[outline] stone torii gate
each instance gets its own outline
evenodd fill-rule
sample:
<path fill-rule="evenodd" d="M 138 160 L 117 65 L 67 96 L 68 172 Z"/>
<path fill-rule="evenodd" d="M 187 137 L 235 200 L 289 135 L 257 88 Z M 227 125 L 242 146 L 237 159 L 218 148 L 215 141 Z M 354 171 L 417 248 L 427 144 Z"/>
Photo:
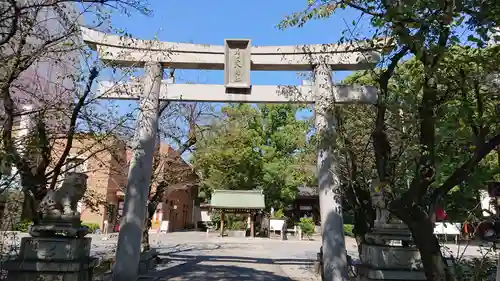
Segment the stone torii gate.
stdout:
<path fill-rule="evenodd" d="M 316 130 L 324 137 L 318 146 L 317 167 L 318 173 L 323 253 L 324 277 L 326 281 L 347 281 L 347 265 L 343 227 L 340 185 L 335 170 L 336 165 L 332 145 L 336 133 L 334 116 L 330 109 L 331 104 L 376 103 L 376 89 L 372 87 L 339 85 L 333 85 L 331 74 L 332 70 L 358 70 L 372 68 L 379 60 L 380 56 L 368 42 L 357 42 L 356 51 L 349 51 L 351 44 L 287 46 L 252 46 L 247 39 L 226 39 L 224 46 L 164 42 L 130 39 L 83 28 L 83 39 L 90 47 L 98 52 L 100 59 L 115 65 L 144 67 L 145 75 L 142 82 L 119 83 L 101 82 L 99 90 L 105 99 L 139 100 L 140 108 L 134 140 L 134 152 L 130 165 L 121 226 L 112 281 L 137 281 L 140 246 L 150 179 L 152 172 L 152 161 L 158 121 L 159 101 L 243 102 L 248 103 L 303 103 L 314 104 Z M 163 67 L 179 69 L 201 69 L 224 70 L 226 85 L 169 84 L 162 81 Z M 250 78 L 251 70 L 292 71 L 313 71 L 312 86 L 271 86 L 251 85 Z"/>

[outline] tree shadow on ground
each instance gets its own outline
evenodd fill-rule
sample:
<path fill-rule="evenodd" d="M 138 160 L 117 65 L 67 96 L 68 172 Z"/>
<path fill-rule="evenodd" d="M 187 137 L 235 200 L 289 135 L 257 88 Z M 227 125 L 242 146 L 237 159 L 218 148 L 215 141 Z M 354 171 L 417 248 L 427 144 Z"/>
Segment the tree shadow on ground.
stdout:
<path fill-rule="evenodd" d="M 208 281 L 225 280 L 233 280 L 244 281 L 248 280 L 265 281 L 291 281 L 281 269 L 279 265 L 290 265 L 307 266 L 311 265 L 314 261 L 305 259 L 277 259 L 231 256 L 207 255 L 190 255 L 175 253 L 171 253 L 162 257 L 168 267 L 168 263 L 180 263 L 180 264 L 161 270 L 149 274 L 158 277 L 163 281 L 170 280 L 174 281 L 189 280 L 204 280 Z M 260 265 L 271 265 L 276 269 L 275 272 L 254 269 Z"/>
<path fill-rule="evenodd" d="M 290 281 L 292 280 L 284 275 L 278 275 L 273 272 L 262 270 L 258 270 L 250 268 L 231 265 L 207 265 L 187 263 L 183 265 L 155 272 L 151 275 L 160 277 L 160 281 L 182 281 L 186 280 L 193 281 L 228 281 L 232 280 L 245 281 Z"/>
<path fill-rule="evenodd" d="M 169 255 L 167 256 L 173 255 L 178 253 L 189 252 L 198 251 L 196 252 L 203 251 L 213 251 L 218 250 L 222 248 L 222 244 L 209 244 L 199 245 L 179 244 L 175 244 L 177 245 L 170 246 L 166 248 L 162 248 L 158 250 L 160 253 L 160 255 Z M 228 249 L 232 249 L 226 246 L 223 248 Z"/>
<path fill-rule="evenodd" d="M 184 261 L 188 263 L 211 262 L 230 262 L 252 264 L 265 264 L 288 265 L 311 265 L 316 261 L 311 259 L 281 259 L 259 258 L 252 257 L 230 256 L 208 255 L 192 255 L 172 254 L 162 257 L 167 259 L 167 261 Z"/>

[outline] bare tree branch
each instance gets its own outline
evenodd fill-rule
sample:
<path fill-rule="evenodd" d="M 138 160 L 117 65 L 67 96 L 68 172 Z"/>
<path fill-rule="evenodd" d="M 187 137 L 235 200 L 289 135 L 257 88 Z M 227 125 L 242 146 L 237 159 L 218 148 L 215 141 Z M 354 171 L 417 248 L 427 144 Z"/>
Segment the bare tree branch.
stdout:
<path fill-rule="evenodd" d="M 99 72 L 96 66 L 95 66 L 90 70 L 90 74 L 88 79 L 83 93 L 76 104 L 74 109 L 73 109 L 70 121 L 70 126 L 67 135 L 67 140 L 65 148 L 57 163 L 54 168 L 54 176 L 52 180 L 49 188 L 54 189 L 56 185 L 56 180 L 61 170 L 72 147 L 73 140 L 76 129 L 76 125 L 77 119 L 86 99 L 91 92 L 91 88 L 94 81 L 98 77 Z"/>

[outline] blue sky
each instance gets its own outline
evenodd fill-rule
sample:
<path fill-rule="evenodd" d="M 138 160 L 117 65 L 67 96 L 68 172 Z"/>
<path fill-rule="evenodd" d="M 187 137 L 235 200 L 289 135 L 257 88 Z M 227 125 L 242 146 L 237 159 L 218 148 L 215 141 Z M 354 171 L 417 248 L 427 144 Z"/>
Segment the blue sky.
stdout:
<path fill-rule="evenodd" d="M 276 27 L 285 16 L 304 9 L 307 5 L 307 0 L 283 0 L 267 1 L 263 0 L 241 1 L 220 0 L 216 1 L 197 0 L 187 1 L 149 0 L 153 15 L 148 17 L 135 12 L 129 16 L 121 14 L 114 14 L 112 24 L 113 28 L 123 29 L 137 38 L 144 39 L 152 39 L 156 36 L 162 41 L 223 45 L 225 38 L 247 38 L 252 40 L 252 45 L 286 45 L 332 43 L 338 42 L 343 30 L 351 28 L 353 21 L 358 22 L 359 14 L 352 11 L 340 11 L 328 19 L 320 20 L 313 20 L 301 28 L 291 28 L 283 31 Z M 176 83 L 224 84 L 224 79 L 223 71 L 191 70 L 176 70 Z M 267 85 L 300 84 L 302 79 L 297 72 L 270 72 L 254 71 L 251 75 L 251 82 L 255 85 Z M 129 111 L 134 105 L 121 101 L 120 111 Z M 338 72 L 334 74 L 334 80 L 340 80 L 349 74 L 349 72 Z M 360 23 L 355 32 L 366 32 Z M 302 112 L 303 117 L 308 116 L 311 112 Z"/>
<path fill-rule="evenodd" d="M 114 15 L 113 20 L 113 27 L 122 28 L 137 38 L 146 39 L 153 39 L 155 35 L 162 41 L 199 43 L 204 44 L 223 44 L 225 38 L 247 38 L 252 40 L 252 45 L 288 45 L 338 42 L 343 30 L 358 18 L 358 14 L 351 12 L 341 12 L 326 20 L 318 20 L 312 21 L 303 28 L 295 28 L 283 31 L 277 29 L 276 25 L 287 15 L 305 8 L 308 0 L 283 0 L 267 1 L 263 0 L 241 1 L 220 0 L 216 1 L 197 0 L 187 1 L 149 0 L 150 6 L 154 13 L 150 18 L 134 12 L 131 16 L 121 15 Z M 177 83 L 187 82 L 223 84 L 223 71 L 210 71 L 176 70 Z M 299 84 L 300 80 L 295 72 L 269 72 L 251 72 L 252 84 Z M 348 73 L 335 73 L 335 80 L 345 77 Z"/>

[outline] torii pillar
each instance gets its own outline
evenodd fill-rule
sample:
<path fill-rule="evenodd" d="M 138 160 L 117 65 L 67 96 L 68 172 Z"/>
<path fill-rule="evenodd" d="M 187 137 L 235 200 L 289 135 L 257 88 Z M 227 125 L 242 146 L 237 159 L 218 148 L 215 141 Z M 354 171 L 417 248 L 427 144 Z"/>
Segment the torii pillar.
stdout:
<path fill-rule="evenodd" d="M 318 188 L 320 208 L 322 247 L 322 255 L 323 273 L 324 281 L 348 281 L 348 270 L 342 212 L 342 193 L 340 184 L 336 169 L 337 169 L 333 147 L 336 140 L 336 123 L 333 110 L 335 101 L 334 99 L 337 88 L 333 86 L 330 67 L 324 64 L 320 64 L 315 66 L 313 74 L 313 93 L 315 101 L 314 109 L 315 113 L 315 124 L 319 140 L 317 150 L 317 166 Z"/>
<path fill-rule="evenodd" d="M 123 216 L 120 226 L 120 230 L 116 253 L 116 259 L 113 271 L 112 280 L 129 281 L 135 281 L 137 275 L 141 250 L 141 243 L 150 183 L 152 174 L 152 166 L 158 123 L 159 98 L 163 69 L 160 63 L 156 62 L 147 62 L 144 67 L 145 73 L 143 84 L 143 92 L 140 98 L 140 110 L 135 131 L 133 153 L 130 163 L 124 203 Z"/>

